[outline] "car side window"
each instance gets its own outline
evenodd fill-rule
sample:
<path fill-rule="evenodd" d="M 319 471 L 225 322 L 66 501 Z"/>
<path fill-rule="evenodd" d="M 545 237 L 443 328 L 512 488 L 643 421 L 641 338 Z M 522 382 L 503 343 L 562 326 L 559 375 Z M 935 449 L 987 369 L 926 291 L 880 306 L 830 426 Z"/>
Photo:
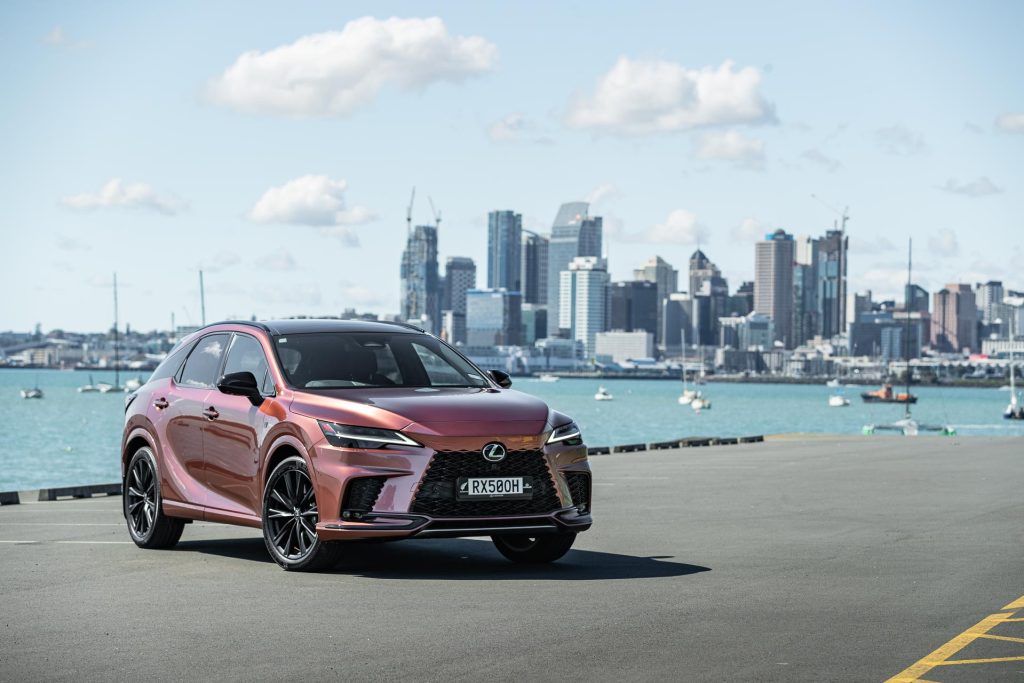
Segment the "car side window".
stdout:
<path fill-rule="evenodd" d="M 251 336 L 244 334 L 235 334 L 232 340 L 223 372 L 224 375 L 236 372 L 251 372 L 264 393 L 269 372 L 269 366 L 261 344 L 258 340 Z M 271 392 L 274 390 L 271 382 Z"/>
<path fill-rule="evenodd" d="M 217 376 L 228 340 L 228 334 L 213 334 L 200 340 L 186 361 L 178 383 L 183 386 L 194 388 L 214 388 Z"/>

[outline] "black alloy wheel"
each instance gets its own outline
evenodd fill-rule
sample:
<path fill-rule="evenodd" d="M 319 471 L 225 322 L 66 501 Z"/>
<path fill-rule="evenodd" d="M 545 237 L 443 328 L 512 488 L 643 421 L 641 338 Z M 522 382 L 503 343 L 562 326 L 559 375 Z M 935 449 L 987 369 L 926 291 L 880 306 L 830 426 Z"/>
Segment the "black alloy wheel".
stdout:
<path fill-rule="evenodd" d="M 292 456 L 277 465 L 268 479 L 263 502 L 263 532 L 266 546 L 274 560 L 286 570 L 312 571 L 328 568 L 336 564 L 339 557 L 338 544 L 321 541 L 315 532 L 319 517 L 315 491 L 304 461 L 300 456 Z"/>
<path fill-rule="evenodd" d="M 492 541 L 501 554 L 511 561 L 518 563 L 537 564 L 553 562 L 561 558 L 569 551 L 573 544 L 576 536 L 575 531 L 535 536 L 521 535 L 492 535 Z"/>
<path fill-rule="evenodd" d="M 144 447 L 137 450 L 130 461 L 123 487 L 123 510 L 131 539 L 140 547 L 150 549 L 165 549 L 173 547 L 181 537 L 185 524 L 185 520 L 169 517 L 163 513 L 161 502 L 159 476 L 155 459 L 150 448 Z"/>

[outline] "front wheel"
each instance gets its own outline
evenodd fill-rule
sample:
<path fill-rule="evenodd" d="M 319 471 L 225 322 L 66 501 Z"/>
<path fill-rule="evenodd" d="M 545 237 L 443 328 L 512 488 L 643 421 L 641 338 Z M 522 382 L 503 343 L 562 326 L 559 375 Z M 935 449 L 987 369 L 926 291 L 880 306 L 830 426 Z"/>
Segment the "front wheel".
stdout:
<path fill-rule="evenodd" d="M 492 536 L 492 540 L 499 552 L 512 562 L 533 564 L 548 563 L 558 560 L 568 552 L 573 544 L 576 536 L 575 532 L 564 532 L 533 537 L 524 535 L 498 535 Z"/>
<path fill-rule="evenodd" d="M 276 466 L 268 479 L 263 499 L 262 526 L 266 547 L 276 562 L 285 570 L 302 571 L 315 571 L 330 568 L 340 559 L 340 546 L 336 543 L 323 542 L 317 535 L 318 509 L 313 485 L 304 461 L 301 457 L 295 456 L 286 459 Z"/>
<path fill-rule="evenodd" d="M 183 532 L 185 522 L 181 519 L 169 517 L 162 511 L 160 485 L 156 462 L 151 449 L 146 446 L 137 450 L 130 461 L 123 488 L 123 510 L 131 538 L 139 547 L 150 549 L 168 549 L 176 545 Z"/>

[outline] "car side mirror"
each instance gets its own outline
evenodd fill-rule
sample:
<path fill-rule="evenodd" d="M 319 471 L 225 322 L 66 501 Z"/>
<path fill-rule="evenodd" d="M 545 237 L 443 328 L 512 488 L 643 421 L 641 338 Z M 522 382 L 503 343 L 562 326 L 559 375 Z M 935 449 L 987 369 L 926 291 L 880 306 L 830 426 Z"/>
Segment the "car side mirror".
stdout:
<path fill-rule="evenodd" d="M 254 406 L 258 407 L 263 404 L 264 398 L 261 393 L 255 377 L 252 372 L 244 371 L 227 374 L 221 377 L 217 384 L 218 390 L 225 394 L 243 396 L 247 397 Z"/>
<path fill-rule="evenodd" d="M 493 380 L 497 383 L 499 387 L 506 389 L 512 387 L 512 381 L 510 376 L 505 372 L 498 370 L 490 370 L 489 374 Z"/>

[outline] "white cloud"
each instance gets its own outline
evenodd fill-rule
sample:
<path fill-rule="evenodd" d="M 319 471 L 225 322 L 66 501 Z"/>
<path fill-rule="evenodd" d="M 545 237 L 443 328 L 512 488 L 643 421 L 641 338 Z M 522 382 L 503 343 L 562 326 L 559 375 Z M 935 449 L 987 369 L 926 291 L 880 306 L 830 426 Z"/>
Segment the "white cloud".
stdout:
<path fill-rule="evenodd" d="M 697 221 L 697 215 L 684 209 L 677 209 L 672 211 L 663 223 L 656 224 L 646 233 L 644 241 L 657 244 L 678 244 L 682 245 L 695 244 L 707 241 L 709 236 L 707 229 Z"/>
<path fill-rule="evenodd" d="M 988 177 L 982 176 L 972 181 L 961 183 L 955 178 L 949 178 L 944 185 L 938 188 L 950 193 L 959 194 L 974 198 L 986 196 L 1001 193 L 1002 189 L 994 184 Z"/>
<path fill-rule="evenodd" d="M 834 158 L 828 156 L 822 152 L 817 148 L 812 148 L 804 151 L 801 155 L 801 158 L 820 166 L 828 172 L 833 173 L 839 170 L 842 166 L 841 162 Z"/>
<path fill-rule="evenodd" d="M 766 234 L 772 232 L 763 223 L 753 218 L 749 217 L 744 219 L 741 223 L 733 228 L 731 232 L 731 237 L 738 242 L 750 242 L 763 240 Z"/>
<path fill-rule="evenodd" d="M 589 203 L 591 207 L 595 207 L 620 196 L 618 189 L 612 183 L 603 183 L 592 189 L 584 201 Z"/>
<path fill-rule="evenodd" d="M 324 234 L 340 238 L 344 243 L 354 246 L 358 244 L 358 239 L 351 227 L 371 221 L 376 216 L 368 209 L 361 206 L 347 208 L 344 197 L 347 184 L 345 180 L 334 180 L 322 175 L 306 175 L 287 182 L 280 186 L 269 188 L 256 203 L 248 215 L 249 219 L 255 222 L 314 226 L 323 228 Z"/>
<path fill-rule="evenodd" d="M 623 56 L 599 79 L 590 97 L 580 97 L 570 104 L 566 119 L 569 126 L 624 135 L 633 135 L 669 132 L 717 125 L 770 123 L 776 120 L 774 108 L 760 93 L 761 72 L 752 66 L 736 70 L 732 61 L 728 60 L 716 68 L 689 69 L 675 62 L 635 60 Z"/>
<path fill-rule="evenodd" d="M 875 143 L 883 151 L 889 154 L 899 156 L 914 156 L 927 153 L 928 147 L 924 140 L 923 135 L 919 132 L 913 131 L 902 125 L 896 125 L 880 128 L 875 131 Z"/>
<path fill-rule="evenodd" d="M 929 237 L 928 242 L 929 251 L 937 255 L 950 257 L 958 255 L 960 249 L 956 235 L 950 228 L 940 229 L 938 233 Z"/>
<path fill-rule="evenodd" d="M 257 260 L 256 264 L 260 269 L 278 272 L 292 271 L 297 269 L 297 264 L 292 254 L 286 249 L 283 248 L 267 254 Z"/>
<path fill-rule="evenodd" d="M 519 113 L 511 113 L 489 127 L 488 133 L 491 140 L 497 142 L 510 141 L 518 139 L 521 133 L 530 125 L 523 114 Z"/>
<path fill-rule="evenodd" d="M 1024 112 L 1007 112 L 997 117 L 995 124 L 997 127 L 1005 132 L 1020 133 L 1024 133 Z"/>
<path fill-rule="evenodd" d="M 753 138 L 746 137 L 733 130 L 722 132 L 707 132 L 695 137 L 693 141 L 693 156 L 698 159 L 705 160 L 719 160 L 731 162 L 738 166 L 755 169 L 763 168 L 765 158 L 763 141 Z"/>
<path fill-rule="evenodd" d="M 166 215 L 172 215 L 182 212 L 186 207 L 185 203 L 178 198 L 168 195 L 159 195 L 152 186 L 145 183 L 125 183 L 119 178 L 113 178 L 106 183 L 98 193 L 85 193 L 63 197 L 60 203 L 69 208 L 79 210 L 87 210 L 116 207 L 153 210 Z"/>
<path fill-rule="evenodd" d="M 305 117 L 346 115 L 374 100 L 382 88 L 390 83 L 407 90 L 423 88 L 434 82 L 459 82 L 489 70 L 497 58 L 496 46 L 480 36 L 451 36 L 440 18 L 391 18 L 384 20 L 366 17 L 348 22 L 342 30 L 306 35 L 292 43 L 263 52 L 255 50 L 244 53 L 209 85 L 210 96 L 216 102 L 244 112 Z"/>

